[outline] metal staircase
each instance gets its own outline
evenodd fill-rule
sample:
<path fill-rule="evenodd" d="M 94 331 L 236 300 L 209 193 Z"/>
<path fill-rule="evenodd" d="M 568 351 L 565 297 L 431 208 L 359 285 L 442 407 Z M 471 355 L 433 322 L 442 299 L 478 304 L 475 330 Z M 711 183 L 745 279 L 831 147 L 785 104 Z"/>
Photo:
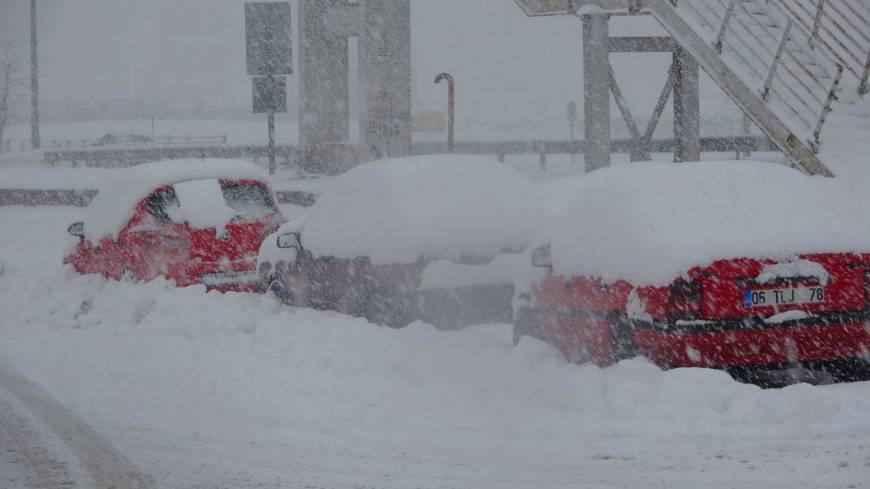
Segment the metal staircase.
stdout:
<path fill-rule="evenodd" d="M 692 54 L 710 76 L 792 161 L 809 173 L 830 176 L 830 172 L 816 156 L 820 142 L 822 128 L 840 89 L 844 68 L 828 49 L 819 49 L 819 43 L 797 20 L 793 20 L 776 0 L 651 0 L 644 2 L 651 12 L 680 44 Z"/>
<path fill-rule="evenodd" d="M 863 96 L 870 91 L 870 30 L 870 0 L 772 0 L 809 33 L 813 43 L 830 52 L 837 61 L 846 68 L 847 75 L 859 95 Z"/>
<path fill-rule="evenodd" d="M 652 14 L 684 51 L 688 52 L 714 81 L 793 163 L 811 174 L 833 176 L 817 156 L 826 122 L 836 103 L 854 103 L 870 90 L 870 0 L 515 0 L 527 15 L 574 15 L 591 17 L 613 14 Z"/>

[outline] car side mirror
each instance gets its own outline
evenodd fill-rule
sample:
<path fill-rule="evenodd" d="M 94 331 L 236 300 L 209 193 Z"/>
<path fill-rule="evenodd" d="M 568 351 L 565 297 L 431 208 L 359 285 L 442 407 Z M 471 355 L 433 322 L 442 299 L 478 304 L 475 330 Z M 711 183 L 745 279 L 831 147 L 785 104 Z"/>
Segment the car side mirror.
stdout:
<path fill-rule="evenodd" d="M 296 248 L 297 250 L 301 248 L 301 242 L 299 233 L 286 233 L 278 236 L 277 240 L 277 244 L 278 248 L 286 249 L 289 248 Z"/>
<path fill-rule="evenodd" d="M 68 234 L 84 239 L 84 226 L 83 222 L 79 221 L 74 223 L 69 226 L 67 230 Z"/>
<path fill-rule="evenodd" d="M 546 245 L 535 249 L 532 253 L 531 259 L 533 267 L 540 267 L 551 268 L 552 266 L 551 249 L 550 245 Z"/>

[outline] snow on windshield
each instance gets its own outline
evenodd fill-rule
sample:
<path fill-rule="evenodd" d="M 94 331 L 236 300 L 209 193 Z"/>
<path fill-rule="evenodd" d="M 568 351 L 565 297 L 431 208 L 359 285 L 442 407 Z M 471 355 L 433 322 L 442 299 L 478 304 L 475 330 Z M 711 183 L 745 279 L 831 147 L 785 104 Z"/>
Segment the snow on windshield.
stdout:
<path fill-rule="evenodd" d="M 221 229 L 228 221 L 234 217 L 235 213 L 226 203 L 220 184 L 217 179 L 205 179 L 177 183 L 173 185 L 179 204 L 177 208 L 177 215 L 172 217 L 175 222 L 185 222 L 194 228 L 201 229 L 212 228 Z"/>

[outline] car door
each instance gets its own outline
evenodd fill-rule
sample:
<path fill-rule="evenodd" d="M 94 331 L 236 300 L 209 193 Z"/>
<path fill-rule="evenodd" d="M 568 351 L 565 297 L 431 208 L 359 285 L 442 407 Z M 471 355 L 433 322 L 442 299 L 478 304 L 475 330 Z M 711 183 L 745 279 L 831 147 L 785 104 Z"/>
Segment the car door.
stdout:
<path fill-rule="evenodd" d="M 167 186 L 156 190 L 139 204 L 134 215 L 119 237 L 122 247 L 118 261 L 125 264 L 123 268 L 135 278 L 139 280 L 151 280 L 159 276 L 175 280 L 177 285 L 184 286 L 190 283 L 187 272 L 191 240 L 190 231 L 184 224 L 176 222 L 173 218 L 173 210 L 179 206 L 173 190 Z"/>

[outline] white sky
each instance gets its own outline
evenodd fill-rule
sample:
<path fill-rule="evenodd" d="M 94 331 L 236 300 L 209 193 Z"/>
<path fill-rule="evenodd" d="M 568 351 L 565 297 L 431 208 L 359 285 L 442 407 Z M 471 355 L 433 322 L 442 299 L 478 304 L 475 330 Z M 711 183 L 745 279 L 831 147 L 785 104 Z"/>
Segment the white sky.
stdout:
<path fill-rule="evenodd" d="M 245 69 L 243 0 L 39 0 L 41 97 L 46 100 L 107 99 L 220 99 L 249 100 L 251 88 Z M 439 108 L 444 101 L 444 87 L 433 85 L 434 76 L 441 71 L 451 72 L 457 81 L 457 95 L 460 102 L 528 104 L 531 113 L 544 109 L 538 102 L 562 107 L 572 98 L 582 104 L 580 21 L 573 17 L 526 18 L 512 0 L 412 0 L 412 34 L 413 92 L 415 108 Z M 626 99 L 640 113 L 650 113 L 666 76 L 668 55 L 616 56 L 612 59 Z M 26 53 L 29 46 L 29 0 L 0 0 L 0 39 L 15 40 Z M 615 34 L 640 34 L 661 33 L 651 19 L 620 19 L 611 23 Z M 288 86 L 292 98 L 296 92 L 296 77 L 291 75 Z"/>
<path fill-rule="evenodd" d="M 39 0 L 42 94 L 46 99 L 80 98 L 248 98 L 251 86 L 244 70 L 243 0 Z M 561 98 L 580 92 L 579 20 L 572 18 L 527 19 L 511 0 L 413 0 L 413 54 L 418 101 L 441 92 L 426 89 L 439 71 L 452 71 L 463 94 L 495 99 L 539 96 Z M 25 51 L 28 47 L 29 0 L 0 0 L 0 37 L 18 42 Z"/>

